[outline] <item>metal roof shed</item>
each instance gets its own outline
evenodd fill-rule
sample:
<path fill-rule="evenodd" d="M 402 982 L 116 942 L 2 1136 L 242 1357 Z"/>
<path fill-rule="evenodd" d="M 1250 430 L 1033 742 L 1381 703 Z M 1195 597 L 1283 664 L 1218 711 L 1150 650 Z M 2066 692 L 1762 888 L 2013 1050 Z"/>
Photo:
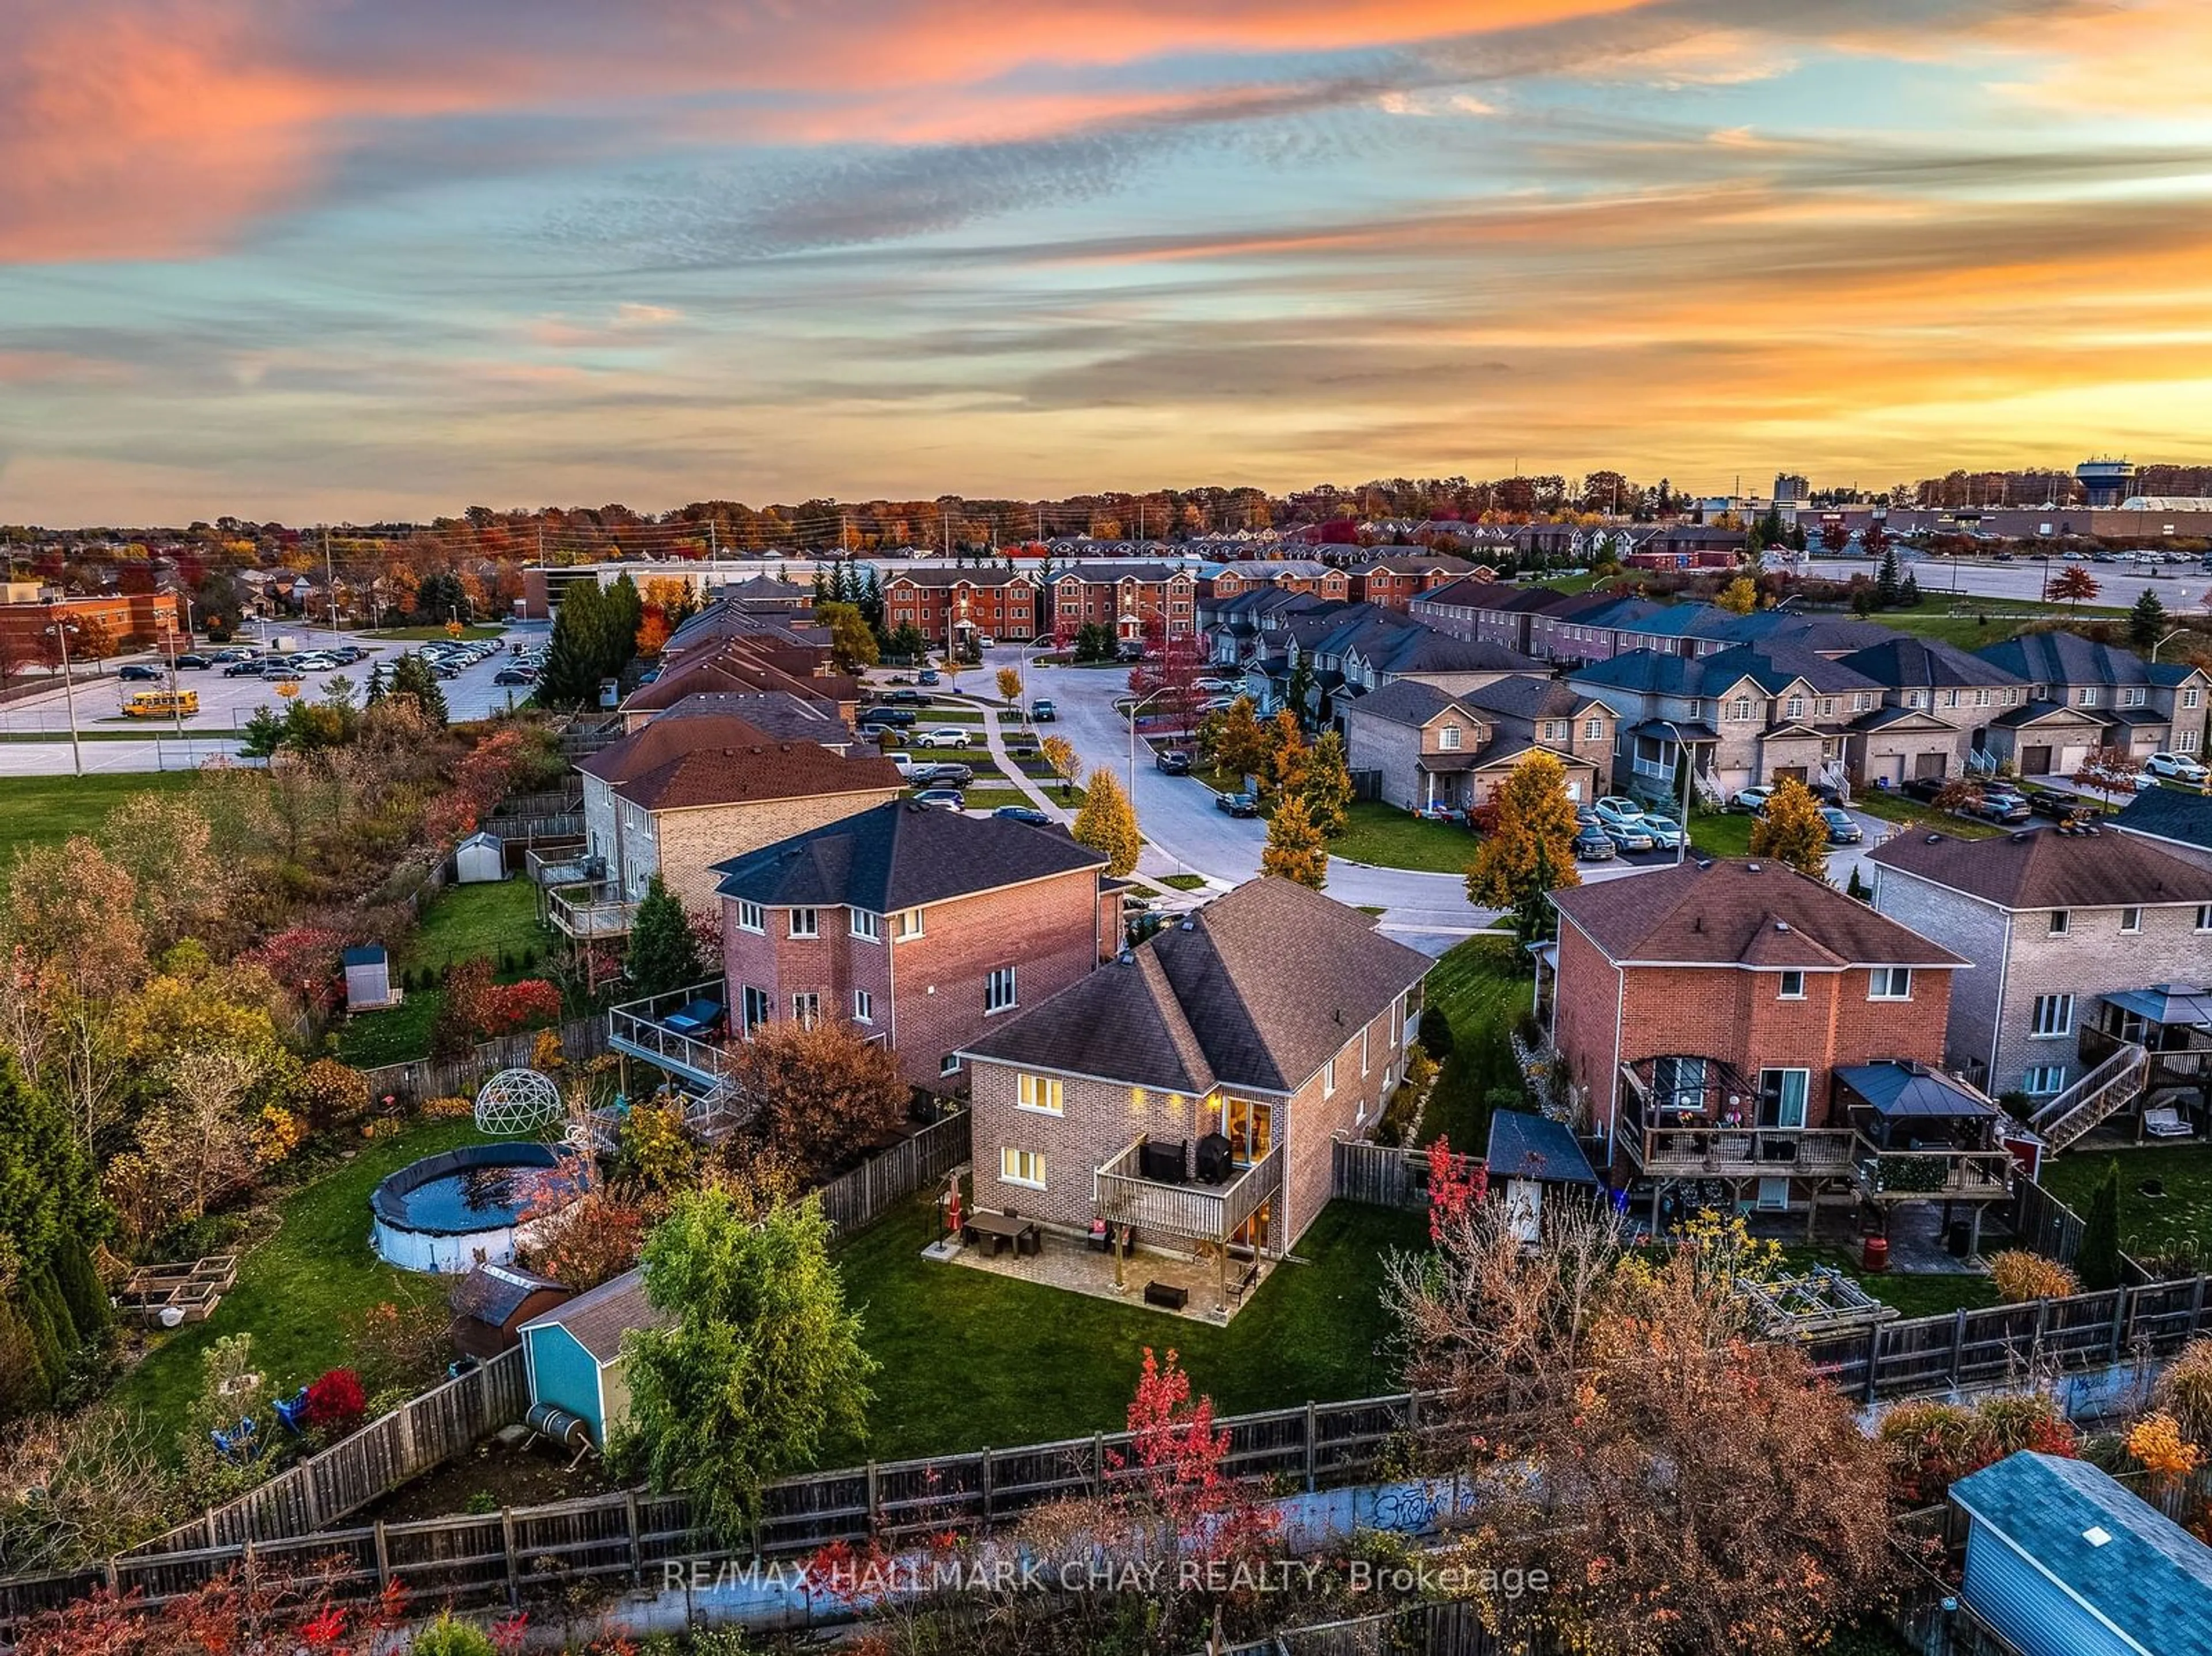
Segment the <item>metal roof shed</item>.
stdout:
<path fill-rule="evenodd" d="M 2078 1460 L 2022 1451 L 1956 1483 L 1950 1497 L 1969 1519 L 1962 1596 L 1966 1606 L 2027 1656 L 2212 1656 L 2212 1550 L 2108 1476 Z"/>
<path fill-rule="evenodd" d="M 341 955 L 347 1007 L 349 1011 L 380 1010 L 398 1004 L 401 998 L 392 987 L 387 950 L 380 944 L 363 944 L 344 949 Z"/>

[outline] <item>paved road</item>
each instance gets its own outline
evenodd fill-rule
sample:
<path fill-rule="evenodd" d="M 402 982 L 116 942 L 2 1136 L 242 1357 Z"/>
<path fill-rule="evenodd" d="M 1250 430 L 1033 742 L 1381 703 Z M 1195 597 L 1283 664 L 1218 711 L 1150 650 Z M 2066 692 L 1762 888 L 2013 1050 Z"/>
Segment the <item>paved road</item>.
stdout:
<path fill-rule="evenodd" d="M 1936 598 L 1955 592 L 1966 598 L 1979 595 L 2033 603 L 2042 600 L 2046 568 L 2043 559 L 2021 557 L 2010 564 L 1906 556 L 1906 561 L 1925 596 Z M 2146 586 L 2155 592 L 2168 612 L 2176 614 L 2212 608 L 2212 573 L 2194 563 L 2164 566 L 2162 574 L 2152 575 L 2140 565 L 2082 563 L 2101 589 L 2094 604 L 2100 607 L 2132 606 Z M 1879 565 L 1869 560 L 1820 559 L 1812 560 L 1808 573 L 1818 579 L 1846 579 L 1854 573 L 1871 573 Z M 2051 575 L 2069 565 L 2055 556 L 2047 566 Z M 2065 606 L 2053 604 L 2054 612 Z"/>

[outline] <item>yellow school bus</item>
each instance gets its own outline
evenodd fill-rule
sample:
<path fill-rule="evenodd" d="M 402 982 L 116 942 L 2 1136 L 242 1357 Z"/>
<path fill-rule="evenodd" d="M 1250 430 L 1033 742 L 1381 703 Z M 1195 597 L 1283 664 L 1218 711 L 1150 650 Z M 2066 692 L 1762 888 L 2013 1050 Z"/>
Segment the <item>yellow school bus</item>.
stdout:
<path fill-rule="evenodd" d="M 151 690 L 134 693 L 128 699 L 123 710 L 125 716 L 136 718 L 164 718 L 179 714 L 189 717 L 197 715 L 199 710 L 199 698 L 197 690 Z"/>

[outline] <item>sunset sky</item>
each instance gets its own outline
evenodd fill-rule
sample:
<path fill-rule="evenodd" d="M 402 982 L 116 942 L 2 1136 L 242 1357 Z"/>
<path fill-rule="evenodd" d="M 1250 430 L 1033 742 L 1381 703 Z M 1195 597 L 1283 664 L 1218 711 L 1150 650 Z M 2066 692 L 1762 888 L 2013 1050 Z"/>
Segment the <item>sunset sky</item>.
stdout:
<path fill-rule="evenodd" d="M 140 523 L 234 513 L 308 522 L 569 502 L 1066 493 L 1098 488 L 1616 468 L 1700 489 L 1790 470 L 1873 486 L 1963 464 L 2070 464 L 2094 450 L 2182 461 L 2212 456 L 2212 115 L 2202 85 L 2212 7 L 2181 0 L 0 0 L 0 522 Z"/>

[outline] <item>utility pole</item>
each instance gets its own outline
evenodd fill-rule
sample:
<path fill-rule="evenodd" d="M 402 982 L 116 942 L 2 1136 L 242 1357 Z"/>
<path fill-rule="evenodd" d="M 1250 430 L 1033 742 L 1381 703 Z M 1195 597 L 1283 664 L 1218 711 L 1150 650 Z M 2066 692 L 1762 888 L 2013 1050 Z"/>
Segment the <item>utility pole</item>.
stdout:
<path fill-rule="evenodd" d="M 325 554 L 326 588 L 330 601 L 330 626 L 334 640 L 338 629 L 337 610 L 337 598 L 332 571 L 331 552 L 329 529 L 326 524 L 322 528 L 323 549 Z"/>
<path fill-rule="evenodd" d="M 73 683 L 67 648 L 67 638 L 70 622 L 65 614 L 52 607 L 50 600 L 50 611 L 54 619 L 49 629 L 58 640 L 71 746 L 74 774 L 81 778 L 84 773 L 81 742 L 74 705 Z"/>

